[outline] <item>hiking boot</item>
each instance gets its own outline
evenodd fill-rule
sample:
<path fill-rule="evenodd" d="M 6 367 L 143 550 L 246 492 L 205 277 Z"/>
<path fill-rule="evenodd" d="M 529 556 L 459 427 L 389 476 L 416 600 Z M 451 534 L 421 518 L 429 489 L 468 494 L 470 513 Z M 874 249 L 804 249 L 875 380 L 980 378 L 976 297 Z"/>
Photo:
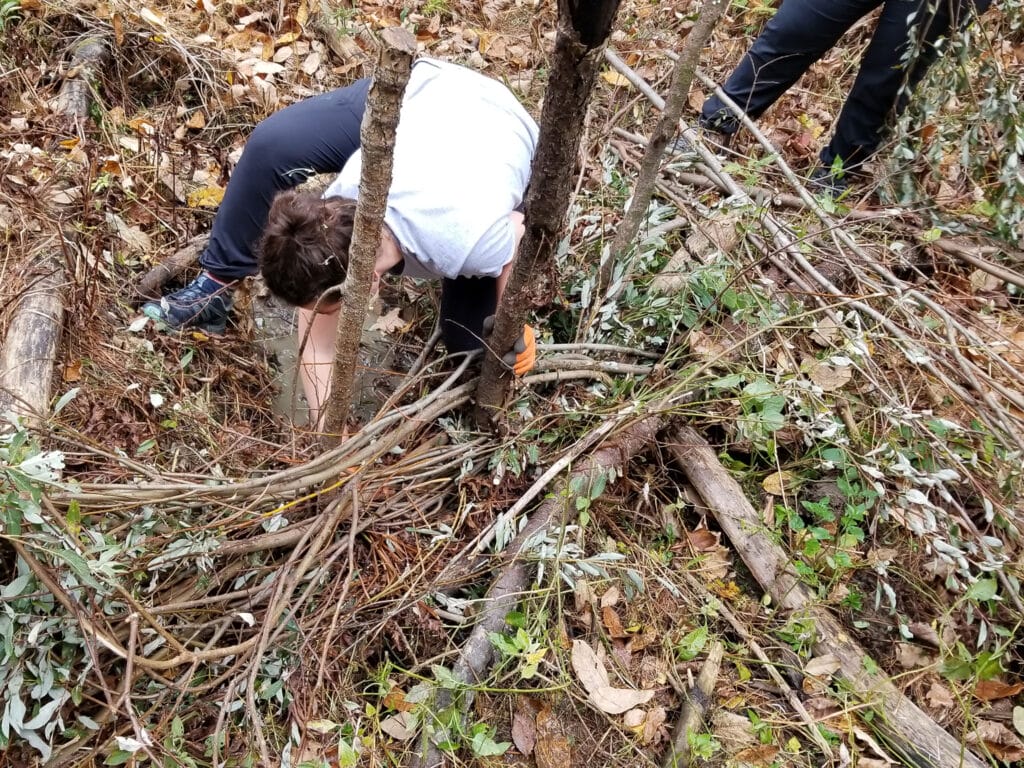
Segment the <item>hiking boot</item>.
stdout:
<path fill-rule="evenodd" d="M 815 194 L 824 194 L 836 201 L 849 191 L 850 182 L 848 173 L 841 171 L 834 171 L 830 168 L 823 165 L 817 165 L 812 171 L 808 179 L 807 186 L 810 191 Z"/>
<path fill-rule="evenodd" d="M 720 158 L 724 158 L 735 137 L 735 133 L 725 133 L 700 125 L 699 134 L 710 150 Z M 691 142 L 684 136 L 679 136 L 666 146 L 665 153 L 672 155 L 697 155 L 696 150 Z"/>
<path fill-rule="evenodd" d="M 235 283 L 222 283 L 204 271 L 194 280 L 186 286 L 156 301 L 147 302 L 142 308 L 143 314 L 171 329 L 182 329 L 186 327 L 194 327 L 206 333 L 219 335 L 225 332 L 228 314 L 232 306 Z"/>

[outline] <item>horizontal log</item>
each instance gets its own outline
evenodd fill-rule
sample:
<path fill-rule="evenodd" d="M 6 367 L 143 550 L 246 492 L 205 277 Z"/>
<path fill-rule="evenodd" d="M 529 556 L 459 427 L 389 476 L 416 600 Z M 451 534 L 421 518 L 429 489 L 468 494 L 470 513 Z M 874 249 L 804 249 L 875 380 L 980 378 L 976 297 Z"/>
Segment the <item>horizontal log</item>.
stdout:
<path fill-rule="evenodd" d="M 813 649 L 816 656 L 831 654 L 840 661 L 839 674 L 852 694 L 874 709 L 876 716 L 872 724 L 884 737 L 885 743 L 904 764 L 922 768 L 984 768 L 984 763 L 898 690 L 884 673 L 869 671 L 879 669 L 869 655 L 846 631 L 826 608 L 821 606 L 799 579 L 787 554 L 771 540 L 763 520 L 747 499 L 739 485 L 725 469 L 708 443 L 692 427 L 679 428 L 668 448 L 754 577 L 771 597 L 776 607 L 808 617 L 814 622 L 816 633 Z"/>
<path fill-rule="evenodd" d="M 50 258 L 38 267 L 41 274 L 27 286 L 19 298 L 0 353 L 0 413 L 14 412 L 32 421 L 40 420 L 48 411 L 52 387 L 52 375 L 55 357 L 60 341 L 64 315 L 64 290 L 66 281 L 64 270 Z"/>

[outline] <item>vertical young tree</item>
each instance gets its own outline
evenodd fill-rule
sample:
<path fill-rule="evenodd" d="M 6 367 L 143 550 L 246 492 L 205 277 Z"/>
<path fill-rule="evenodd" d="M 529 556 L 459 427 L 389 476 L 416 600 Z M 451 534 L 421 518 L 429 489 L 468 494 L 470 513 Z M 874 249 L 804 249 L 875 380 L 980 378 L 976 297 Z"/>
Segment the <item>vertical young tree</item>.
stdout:
<path fill-rule="evenodd" d="M 678 123 L 696 71 L 700 54 L 729 3 L 729 0 L 710 0 L 702 8 L 696 23 L 687 36 L 672 74 L 672 85 L 661 116 L 648 142 L 629 207 L 618 227 L 607 257 L 599 271 L 599 287 L 606 288 L 611 284 L 615 265 L 628 251 L 636 237 L 653 196 L 665 149 L 671 139 L 678 131 Z"/>
<path fill-rule="evenodd" d="M 341 438 L 351 401 L 355 369 L 372 282 L 373 271 L 381 234 L 388 193 L 391 185 L 394 144 L 402 98 L 410 75 L 417 44 L 412 35 L 400 27 L 385 29 L 381 36 L 382 44 L 359 135 L 363 157 L 349 262 L 338 320 L 330 394 L 325 410 L 324 431 L 327 443 L 338 443 Z"/>
<path fill-rule="evenodd" d="M 503 405 L 511 375 L 499 355 L 511 348 L 519 337 L 529 309 L 546 302 L 548 289 L 540 276 L 552 272 L 555 250 L 569 204 L 586 111 L 605 45 L 619 7 L 619 0 L 558 0 L 558 24 L 550 78 L 544 100 L 538 144 L 532 167 L 530 183 L 525 202 L 525 231 L 507 287 L 497 310 L 493 332 L 489 339 L 477 392 L 476 419 L 481 426 L 490 425 Z"/>

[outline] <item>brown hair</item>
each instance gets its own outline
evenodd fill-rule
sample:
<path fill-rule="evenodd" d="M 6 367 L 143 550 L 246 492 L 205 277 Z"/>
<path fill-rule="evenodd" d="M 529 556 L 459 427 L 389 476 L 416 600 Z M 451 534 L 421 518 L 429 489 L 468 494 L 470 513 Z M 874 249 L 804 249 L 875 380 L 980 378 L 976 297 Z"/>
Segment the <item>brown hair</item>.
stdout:
<path fill-rule="evenodd" d="M 258 249 L 259 267 L 267 286 L 272 293 L 292 305 L 301 306 L 314 302 L 327 290 L 344 282 L 346 278 L 356 201 L 345 198 L 323 198 L 314 192 L 288 190 L 278 194 L 273 201 Z"/>

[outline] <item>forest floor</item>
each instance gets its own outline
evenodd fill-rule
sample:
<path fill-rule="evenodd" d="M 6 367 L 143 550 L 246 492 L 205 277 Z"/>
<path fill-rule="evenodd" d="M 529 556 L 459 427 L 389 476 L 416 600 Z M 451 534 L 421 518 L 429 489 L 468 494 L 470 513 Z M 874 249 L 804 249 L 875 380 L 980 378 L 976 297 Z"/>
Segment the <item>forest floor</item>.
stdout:
<path fill-rule="evenodd" d="M 715 687 L 706 716 L 683 742 L 695 765 L 775 766 L 924 765 L 893 739 L 883 713 L 826 646 L 853 639 L 866 674 L 881 676 L 987 765 L 1024 761 L 1024 655 L 1021 644 L 1024 317 L 1021 243 L 995 233 L 985 187 L 948 147 L 939 166 L 897 160 L 906 139 L 882 150 L 866 183 L 838 202 L 807 203 L 748 131 L 723 156 L 724 172 L 752 194 L 725 195 L 693 155 L 670 155 L 637 248 L 606 289 L 596 287 L 596 266 L 626 205 L 656 110 L 620 68 L 601 71 L 588 119 L 566 240 L 557 251 L 557 294 L 534 314 L 542 343 L 537 371 L 516 385 L 502 435 L 478 432 L 468 407 L 474 371 L 426 349 L 437 312 L 437 287 L 409 280 L 388 283 L 367 326 L 351 439 L 325 453 L 295 397 L 292 317 L 249 280 L 226 335 L 164 334 L 139 319 L 136 286 L 150 268 L 207 232 L 232 167 L 255 123 L 287 104 L 371 73 L 376 32 L 397 23 L 414 30 L 424 54 L 463 63 L 506 82 L 538 118 L 554 34 L 555 4 L 514 0 L 339 3 L 54 1 L 0 4 L 0 243 L 0 339 L 7 339 L 22 295 L 56 261 L 67 275 L 51 412 L 37 425 L 12 424 L 0 441 L 0 765 L 412 765 L 429 743 L 452 765 L 663 765 L 690 684 L 706 669 Z M 758 123 L 798 176 L 807 173 L 839 110 L 872 26 L 859 25 Z M 695 19 L 688 3 L 626 0 L 610 44 L 630 72 L 666 96 L 675 52 Z M 723 532 L 729 523 L 685 460 L 707 448 L 757 513 L 756 546 L 781 552 L 809 605 L 797 611 L 758 577 L 757 553 Z M 553 499 L 561 511 L 519 550 L 531 584 L 488 641 L 496 663 L 468 687 L 454 673 L 493 580 L 510 567 L 502 550 Z M 75 126 L 53 111 L 76 42 L 101 38 L 113 54 L 93 82 L 88 119 Z M 755 0 L 732 5 L 701 60 L 702 71 L 721 82 L 773 7 Z M 1024 49 L 991 13 L 985 32 L 1008 77 L 1022 80 Z M 963 96 L 948 97 L 917 138 L 975 124 Z M 583 480 L 576 470 L 604 445 L 622 459 Z M 630 454 L 621 446 L 652 423 L 657 437 Z M 696 83 L 683 118 L 691 124 L 708 88 Z M 842 637 L 824 638 L 818 609 L 838 620 Z"/>

